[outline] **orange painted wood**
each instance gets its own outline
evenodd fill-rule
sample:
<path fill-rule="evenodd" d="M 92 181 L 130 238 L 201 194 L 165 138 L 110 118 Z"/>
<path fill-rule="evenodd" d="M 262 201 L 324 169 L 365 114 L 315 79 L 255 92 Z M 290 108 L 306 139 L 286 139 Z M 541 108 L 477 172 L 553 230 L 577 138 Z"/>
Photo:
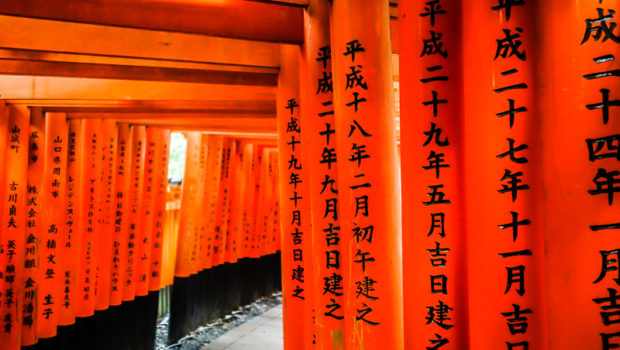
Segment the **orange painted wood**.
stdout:
<path fill-rule="evenodd" d="M 468 257 L 470 328 L 470 348 L 545 348 L 548 343 L 545 299 L 539 294 L 544 290 L 544 262 L 542 200 L 544 195 L 541 172 L 543 165 L 541 151 L 543 147 L 542 134 L 537 131 L 547 114 L 538 109 L 538 83 L 534 80 L 539 73 L 536 67 L 541 51 L 537 42 L 543 33 L 537 30 L 535 1 L 516 6 L 495 6 L 499 3 L 463 2 L 463 18 L 469 23 L 477 23 L 464 32 L 463 49 L 465 115 L 463 133 L 467 138 L 465 144 L 465 196 Z M 511 321 L 518 312 L 527 329 L 517 323 Z"/>
<path fill-rule="evenodd" d="M 77 282 L 81 236 L 83 221 L 80 213 L 82 205 L 81 186 L 82 181 L 81 174 L 82 163 L 81 152 L 84 148 L 84 144 L 81 132 L 81 120 L 66 121 L 68 133 L 67 141 L 66 180 L 66 209 L 65 222 L 66 232 L 61 236 L 60 243 L 62 274 L 61 288 L 62 306 L 59 310 L 58 325 L 67 326 L 75 323 L 76 311 L 78 296 L 78 286 Z"/>
<path fill-rule="evenodd" d="M 332 56 L 330 36 L 331 4 L 326 0 L 312 0 L 305 12 L 305 43 L 302 50 L 301 68 L 302 90 L 302 115 L 301 126 L 305 149 L 305 162 L 308 166 L 309 195 L 312 207 L 312 233 L 310 237 L 314 250 L 312 256 L 312 271 L 309 277 L 314 281 L 316 329 L 316 349 L 344 349 L 344 282 L 347 277 L 343 275 L 341 241 L 343 233 L 340 229 L 338 203 L 337 164 L 333 94 Z"/>
<path fill-rule="evenodd" d="M 0 288 L 3 292 L 0 301 L 0 314 L 1 320 L 0 335 L 0 348 L 10 350 L 20 349 L 22 329 L 21 314 L 21 308 L 23 303 L 25 235 L 26 231 L 27 201 L 27 178 L 30 111 L 25 107 L 10 106 L 8 114 L 7 145 L 5 159 L 6 163 L 12 166 L 3 168 L 4 178 L 3 186 L 5 195 L 3 199 L 4 204 L 1 215 L 3 225 L 3 229 L 0 234 L 0 243 L 3 248 L 3 252 L 0 256 L 0 269 L 3 273 L 3 277 L 0 281 Z"/>
<path fill-rule="evenodd" d="M 255 192 L 250 190 L 253 185 L 254 149 L 255 145 L 251 143 L 246 143 L 244 146 L 244 154 L 243 152 L 245 167 L 243 173 L 243 182 L 244 196 L 241 229 L 241 240 L 240 245 L 239 258 L 246 258 L 250 256 L 251 241 L 250 222 L 250 209 L 253 204 L 253 193 Z"/>
<path fill-rule="evenodd" d="M 143 230 L 141 214 L 143 203 L 144 171 L 146 147 L 146 130 L 145 126 L 132 125 L 130 128 L 132 144 L 131 153 L 131 160 L 129 172 L 130 177 L 129 200 L 128 206 L 129 212 L 128 218 L 129 224 L 128 230 L 127 253 L 127 261 L 123 293 L 123 301 L 130 301 L 135 299 L 138 280 L 138 272 L 139 250 L 138 246 L 143 234 Z"/>
<path fill-rule="evenodd" d="M 213 241 L 212 266 L 216 266 L 221 264 L 225 255 L 224 249 L 226 240 L 225 234 L 226 220 L 226 208 L 228 204 L 227 181 L 227 173 L 229 157 L 229 138 L 222 138 L 218 153 L 218 163 L 216 163 L 218 175 L 215 192 L 215 208 L 213 220 L 213 233 L 214 237 Z"/>
<path fill-rule="evenodd" d="M 196 132 L 186 132 L 187 146 L 185 173 L 183 181 L 181 204 L 181 215 L 179 221 L 179 232 L 175 274 L 176 277 L 187 277 L 197 272 L 196 267 L 197 255 L 197 248 L 198 226 L 196 225 L 197 215 L 197 208 L 200 207 L 198 190 L 200 177 L 200 159 L 201 137 L 200 133 Z"/>
<path fill-rule="evenodd" d="M 95 287 L 96 293 L 95 310 L 104 310 L 108 308 L 110 304 L 111 276 L 112 262 L 114 243 L 112 232 L 114 232 L 115 206 L 115 180 L 118 128 L 115 120 L 107 119 L 103 119 L 101 125 L 101 141 L 99 145 L 100 151 L 101 166 L 99 176 L 100 189 L 99 196 L 99 212 L 98 217 L 99 231 L 97 239 L 97 279 Z"/>
<path fill-rule="evenodd" d="M 401 211 L 394 111 L 389 5 L 387 1 L 375 0 L 363 1 L 333 0 L 333 34 L 332 47 L 336 143 L 338 162 L 339 213 L 343 254 L 342 258 L 343 274 L 347 279 L 343 281 L 345 348 L 384 349 L 403 350 L 403 336 Z"/>
<path fill-rule="evenodd" d="M 213 267 L 215 247 L 219 244 L 216 240 L 216 232 L 215 232 L 219 190 L 221 174 L 223 142 L 223 136 L 209 135 L 207 169 L 205 184 L 204 205 L 203 211 L 206 217 L 204 236 L 204 241 L 206 245 L 205 250 L 205 269 Z"/>
<path fill-rule="evenodd" d="M 0 13 L 14 16 L 40 18 L 72 22 L 100 24 L 115 26 L 200 34 L 265 41 L 289 43 L 300 43 L 302 39 L 301 8 L 239 0 L 231 0 L 223 2 L 186 2 L 162 1 L 154 2 L 150 1 L 140 2 L 122 0 L 102 3 L 95 3 L 84 0 L 68 1 L 59 1 L 52 4 L 39 0 L 27 0 L 18 4 L 7 1 L 0 2 Z M 171 11 L 177 13 L 173 18 L 169 15 Z M 207 17 L 210 21 L 203 21 Z"/>
<path fill-rule="evenodd" d="M 608 94 L 609 103 L 619 100 L 617 69 L 619 69 L 620 49 L 618 45 L 618 28 L 613 29 L 615 40 L 604 30 L 619 23 L 618 9 L 620 2 L 616 0 L 571 2 L 555 1 L 540 2 L 535 7 L 540 19 L 538 32 L 529 40 L 536 39 L 541 56 L 528 58 L 536 64 L 537 81 L 540 89 L 536 91 L 540 112 L 526 117 L 536 124 L 529 130 L 541 130 L 544 139 L 540 146 L 545 186 L 543 200 L 543 220 L 548 319 L 548 349 L 612 349 L 620 347 L 620 327 L 616 305 L 612 296 L 620 294 L 620 282 L 618 272 L 619 230 L 620 226 L 619 193 L 610 193 L 605 179 L 615 171 L 615 187 L 618 192 L 618 148 L 620 129 L 618 106 L 591 106 L 603 103 L 603 93 Z M 597 79 L 591 74 L 615 71 L 617 76 L 601 74 Z M 605 16 L 613 17 L 599 22 L 591 22 Z M 548 11 L 553 11 L 554 21 L 549 20 Z M 608 120 L 604 119 L 604 110 L 608 111 Z"/>
<path fill-rule="evenodd" d="M 461 1 L 444 0 L 433 5 L 423 2 L 404 2 L 399 5 L 401 42 L 400 47 L 400 99 L 401 113 L 400 136 L 403 152 L 401 158 L 403 213 L 403 261 L 405 348 L 432 347 L 443 342 L 442 349 L 468 349 L 467 276 L 463 271 L 466 261 L 466 234 L 464 226 L 463 169 L 463 127 L 464 119 L 462 95 L 463 87 L 461 64 L 462 20 Z M 434 311 L 441 302 L 450 308 L 446 316 L 451 319 L 442 322 L 429 316 L 429 306 Z M 424 44 L 434 33 L 440 33 L 443 46 L 440 52 L 428 51 Z M 433 125 L 442 131 L 438 138 L 428 138 Z M 433 196 L 433 187 L 445 195 L 444 202 Z M 435 105 L 433 99 L 442 101 Z"/>
<path fill-rule="evenodd" d="M 82 120 L 80 132 L 77 136 L 82 138 L 83 149 L 77 151 L 77 156 L 81 158 L 81 178 L 80 195 L 82 199 L 79 215 L 82 222 L 82 228 L 78 248 L 79 254 L 77 284 L 76 317 L 88 317 L 94 314 L 96 297 L 95 290 L 97 259 L 97 243 L 99 235 L 99 227 L 97 222 L 98 204 L 98 198 L 100 189 L 99 182 L 99 176 L 101 169 L 100 149 L 99 145 L 102 141 L 101 126 L 101 120 L 97 119 Z"/>
<path fill-rule="evenodd" d="M 140 238 L 137 243 L 138 247 L 138 258 L 137 277 L 136 296 L 144 296 L 148 294 L 149 290 L 150 267 L 152 244 L 152 239 L 154 232 L 156 198 L 155 193 L 155 179 L 157 170 L 156 161 L 156 156 L 160 141 L 160 133 L 158 128 L 148 127 L 146 131 L 144 173 L 143 198 L 141 210 L 142 224 Z"/>
<path fill-rule="evenodd" d="M 228 165 L 226 174 L 227 178 L 227 202 L 224 235 L 225 233 L 225 242 L 223 250 L 224 254 L 222 262 L 230 263 L 232 254 L 236 251 L 236 226 L 234 222 L 233 211 L 234 213 L 237 198 L 235 198 L 236 191 L 238 191 L 239 184 L 238 179 L 239 160 L 237 147 L 239 142 L 229 137 Z"/>
<path fill-rule="evenodd" d="M 268 149 L 265 147 L 261 147 L 261 158 L 258 177 L 257 196 L 258 199 L 255 203 L 256 207 L 255 230 L 256 238 L 257 242 L 256 247 L 256 255 L 258 258 L 267 254 L 266 248 L 267 217 L 268 213 L 269 189 L 267 177 L 268 175 Z"/>
<path fill-rule="evenodd" d="M 46 320 L 42 316 L 44 327 L 38 326 L 39 310 L 43 310 L 38 304 L 40 299 L 39 294 L 41 281 L 40 276 L 41 260 L 39 258 L 41 251 L 41 241 L 45 244 L 46 240 L 42 240 L 45 232 L 41 213 L 43 207 L 42 198 L 42 183 L 44 175 L 44 164 L 47 158 L 46 147 L 45 119 L 41 108 L 30 109 L 30 125 L 28 147 L 28 168 L 27 172 L 28 180 L 26 210 L 27 208 L 26 220 L 24 266 L 23 304 L 21 308 L 22 328 L 22 337 L 21 342 L 22 346 L 34 345 L 38 340 L 37 330 L 42 328 L 55 335 L 56 323 L 56 312 Z M 43 292 L 48 292 L 44 296 L 50 295 L 54 310 L 57 297 L 55 283 L 57 279 L 46 281 L 47 285 Z M 41 254 L 44 258 L 48 254 Z"/>
<path fill-rule="evenodd" d="M 310 264 L 311 255 L 304 251 L 304 241 L 311 239 L 310 222 L 310 209 L 307 170 L 308 164 L 303 164 L 301 137 L 300 129 L 296 127 L 300 121 L 299 48 L 295 47 L 282 47 L 282 66 L 279 79 L 277 98 L 278 142 L 279 152 L 280 194 L 282 245 L 282 285 L 284 336 L 284 349 L 305 349 L 311 346 L 313 331 L 308 325 L 312 322 L 312 315 L 307 312 L 312 301 L 311 296 L 312 292 L 306 284 L 310 277 L 304 269 Z M 292 183 L 286 179 L 298 176 L 302 183 Z"/>
<path fill-rule="evenodd" d="M 197 201 L 199 204 L 198 213 L 196 218 L 197 222 L 197 237 L 196 235 L 197 243 L 197 262 L 196 266 L 197 272 L 201 271 L 207 263 L 206 260 L 206 238 L 205 236 L 207 223 L 207 218 L 203 214 L 206 209 L 205 197 L 206 181 L 208 175 L 208 171 L 207 167 L 209 158 L 208 159 L 209 143 L 209 136 L 205 133 L 201 134 L 199 161 L 199 169 L 200 169 L 197 192 L 198 196 Z"/>
<path fill-rule="evenodd" d="M 229 207 L 229 224 L 227 227 L 227 241 L 226 262 L 233 263 L 237 262 L 239 258 L 239 253 L 241 246 L 242 212 L 242 204 L 245 199 L 243 196 L 245 192 L 244 171 L 246 171 L 244 159 L 244 145 L 239 141 L 235 139 L 235 152 L 230 154 L 233 159 L 233 165 L 231 165 L 231 203 Z"/>
<path fill-rule="evenodd" d="M 129 196 L 131 184 L 130 168 L 131 164 L 132 146 L 132 133 L 128 124 L 119 124 L 118 128 L 116 152 L 115 181 L 114 201 L 115 205 L 114 217 L 113 244 L 111 267 L 110 294 L 110 305 L 120 305 L 122 302 L 124 290 L 126 283 L 128 233 L 130 212 L 129 207 Z"/>
<path fill-rule="evenodd" d="M 40 188 L 41 218 L 39 223 L 40 229 L 40 247 L 38 259 L 39 265 L 38 328 L 37 333 L 39 338 L 48 338 L 56 336 L 56 328 L 61 319 L 61 309 L 67 309 L 64 293 L 64 286 L 67 280 L 64 273 L 65 264 L 70 262 L 63 254 L 63 245 L 66 241 L 67 224 L 66 220 L 67 182 L 68 126 L 65 113 L 46 113 L 43 122 L 45 126 L 42 141 L 43 182 Z"/>
<path fill-rule="evenodd" d="M 160 142 L 155 156 L 156 162 L 156 169 L 154 186 L 156 199 L 153 230 L 150 270 L 149 291 L 159 291 L 162 281 L 163 270 L 162 265 L 162 255 L 165 237 L 164 236 L 165 232 L 164 227 L 166 223 L 166 200 L 168 181 L 168 167 L 170 143 L 170 131 L 162 128 L 159 132 Z"/>
<path fill-rule="evenodd" d="M 278 156 L 277 149 L 275 148 L 270 148 L 269 152 L 268 179 L 270 188 L 269 195 L 269 211 L 267 219 L 267 230 L 266 234 L 268 239 L 267 246 L 268 244 L 267 254 L 274 254 L 278 251 L 277 244 L 277 239 L 280 234 L 279 228 L 279 224 L 276 218 L 278 217 L 277 200 L 279 196 L 278 185 L 276 178 L 276 174 L 278 170 L 276 161 Z"/>

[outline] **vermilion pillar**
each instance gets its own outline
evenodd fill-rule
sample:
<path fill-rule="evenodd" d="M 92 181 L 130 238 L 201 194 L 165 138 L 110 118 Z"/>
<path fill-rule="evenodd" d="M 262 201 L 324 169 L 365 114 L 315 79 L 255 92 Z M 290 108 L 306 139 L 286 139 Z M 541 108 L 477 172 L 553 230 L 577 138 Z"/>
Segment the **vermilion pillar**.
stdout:
<path fill-rule="evenodd" d="M 207 168 L 205 184 L 205 206 L 204 210 L 207 221 L 205 225 L 204 236 L 204 241 L 206 246 L 205 251 L 205 268 L 212 268 L 214 260 L 214 251 L 216 244 L 219 244 L 216 238 L 215 229 L 216 224 L 215 219 L 218 205 L 217 200 L 219 192 L 222 159 L 223 137 L 215 135 L 209 135 Z"/>
<path fill-rule="evenodd" d="M 42 181 L 44 177 L 44 165 L 47 161 L 45 130 L 45 116 L 40 108 L 31 109 L 28 150 L 28 174 L 27 209 L 24 264 L 23 306 L 21 310 L 22 324 L 22 346 L 32 345 L 38 341 L 37 330 L 43 328 L 48 333 L 55 335 L 56 325 L 56 311 L 51 319 L 45 320 L 45 316 L 41 318 L 45 322 L 43 327 L 38 326 L 37 321 L 39 312 L 38 301 L 42 299 L 38 295 L 40 288 L 40 245 L 44 234 L 40 211 L 44 207 L 41 201 L 42 197 Z M 48 280 L 43 290 L 53 296 L 54 310 L 57 296 L 56 279 Z M 58 207 L 62 212 L 62 206 Z"/>
<path fill-rule="evenodd" d="M 301 73 L 303 85 L 301 105 L 302 111 L 302 132 L 304 141 L 305 159 L 308 166 L 308 178 L 312 211 L 312 235 L 307 238 L 313 246 L 312 264 L 313 270 L 310 276 L 314 281 L 316 330 L 316 349 L 344 349 L 344 288 L 346 276 L 342 273 L 343 256 L 341 246 L 342 234 L 338 208 L 337 159 L 333 97 L 332 53 L 330 38 L 330 22 L 331 6 L 328 0 L 312 0 L 305 12 L 305 40 L 302 52 L 302 66 Z"/>
<path fill-rule="evenodd" d="M 485 2 L 463 1 L 464 32 L 463 49 L 464 80 L 465 142 L 465 185 L 469 286 L 469 303 L 471 331 L 470 340 L 472 349 L 543 349 L 547 346 L 544 292 L 544 251 L 542 243 L 544 218 L 541 205 L 543 200 L 540 121 L 547 117 L 547 113 L 539 109 L 539 86 L 534 78 L 538 72 L 536 66 L 541 56 L 538 40 L 543 34 L 536 27 L 537 10 L 534 1 L 495 1 Z M 434 52 L 447 48 L 439 46 L 442 38 L 435 37 L 428 48 Z M 435 136 L 442 141 L 444 136 L 435 127 Z M 540 14 L 542 20 L 547 14 Z"/>
<path fill-rule="evenodd" d="M 391 55 L 389 6 L 388 1 L 376 0 L 361 1 L 351 0 L 333 0 L 333 35 L 332 46 L 334 102 L 338 177 L 339 218 L 342 235 L 342 252 L 345 336 L 345 349 L 403 349 L 403 325 L 400 192 L 396 140 Z"/>
<path fill-rule="evenodd" d="M 116 164 L 115 173 L 115 191 L 114 199 L 115 207 L 113 241 L 110 292 L 110 305 L 120 305 L 122 301 L 123 290 L 125 285 L 125 280 L 127 264 L 127 251 L 129 220 L 129 194 L 131 183 L 130 171 L 132 142 L 131 141 L 131 131 L 129 125 L 125 124 L 119 124 L 118 127 Z"/>
<path fill-rule="evenodd" d="M 63 253 L 64 236 L 67 230 L 66 221 L 66 171 L 68 127 L 65 113 L 47 113 L 45 117 L 45 132 L 41 134 L 42 139 L 41 146 L 45 156 L 40 158 L 44 162 L 42 184 L 39 188 L 41 219 L 37 224 L 40 229 L 40 242 L 38 260 L 39 264 L 39 273 L 38 320 L 38 335 L 41 339 L 56 336 L 56 327 L 59 322 L 60 311 L 67 308 L 63 290 L 66 280 L 64 273 L 64 265 L 71 262 Z M 54 279 L 48 278 L 52 270 L 56 275 Z"/>
<path fill-rule="evenodd" d="M 77 156 L 81 158 L 81 185 L 79 191 L 81 198 L 81 205 L 77 214 L 81 217 L 82 225 L 80 241 L 78 247 L 79 255 L 77 283 L 76 317 L 88 317 L 94 314 L 96 271 L 97 243 L 99 228 L 96 216 L 98 212 L 98 198 L 100 186 L 98 186 L 101 161 L 99 145 L 101 141 L 101 119 L 82 119 L 81 124 L 81 132 L 77 135 L 82 138 L 84 148 L 76 150 Z"/>
<path fill-rule="evenodd" d="M 83 149 L 83 139 L 80 134 L 81 124 L 81 120 L 77 119 L 73 119 L 68 122 L 67 153 L 66 188 L 66 213 L 65 217 L 66 231 L 61 236 L 60 240 L 62 264 L 62 306 L 59 310 L 59 314 L 58 325 L 70 325 L 75 322 L 78 293 L 77 279 L 79 263 L 78 255 L 80 251 L 80 240 L 83 223 L 82 218 L 79 214 L 81 206 L 82 200 L 80 193 L 81 175 L 80 177 L 82 159 L 78 156 L 79 150 Z"/>
<path fill-rule="evenodd" d="M 144 296 L 148 294 L 149 290 L 150 266 L 152 241 L 155 219 L 156 191 L 154 187 L 157 169 L 156 156 L 160 141 L 160 131 L 158 128 L 148 127 L 147 132 L 145 152 L 144 179 L 143 193 L 142 218 L 142 231 L 138 245 L 138 260 L 136 296 Z"/>
<path fill-rule="evenodd" d="M 300 123 L 299 62 L 300 53 L 298 47 L 286 46 L 281 49 L 281 68 L 278 81 L 277 104 L 280 187 L 280 205 L 282 244 L 282 276 L 284 332 L 284 349 L 310 349 L 311 329 L 306 327 L 312 315 L 308 313 L 305 303 L 311 303 L 311 292 L 305 283 L 310 276 L 306 274 L 306 268 L 311 260 L 311 255 L 304 251 L 304 240 L 310 239 L 310 214 L 307 169 L 308 164 L 302 164 L 302 152 Z"/>
<path fill-rule="evenodd" d="M 7 143 L 5 161 L 12 166 L 3 168 L 4 183 L 2 185 L 4 189 L 3 206 L 1 215 L 3 228 L 0 232 L 0 243 L 3 249 L 0 259 L 0 268 L 3 272 L 3 277 L 0 281 L 0 288 L 3 292 L 0 301 L 0 348 L 10 350 L 20 349 L 21 342 L 22 324 L 21 312 L 23 305 L 25 235 L 26 229 L 27 179 L 29 132 L 29 110 L 22 106 L 10 106 L 8 116 Z"/>
<path fill-rule="evenodd" d="M 538 72 L 540 79 L 540 117 L 535 119 L 544 136 L 543 158 L 545 187 L 544 206 L 544 224 L 549 337 L 549 349 L 620 349 L 620 315 L 618 306 L 620 294 L 620 172 L 620 92 L 618 80 L 620 54 L 619 1 L 615 0 L 597 1 L 541 1 L 537 10 L 540 14 L 538 44 L 544 51 Z M 553 12 L 553 21 L 548 15 Z"/>
<path fill-rule="evenodd" d="M 146 146 L 146 130 L 145 126 L 139 125 L 132 125 L 130 128 L 132 136 L 131 160 L 129 172 L 131 179 L 129 191 L 129 211 L 128 222 L 129 220 L 127 251 L 127 262 L 125 278 L 125 285 L 123 289 L 123 301 L 128 301 L 135 299 L 138 276 L 137 271 L 139 258 L 138 253 L 139 251 L 138 246 L 142 232 L 142 223 L 141 212 L 143 204 L 144 169 Z"/>
<path fill-rule="evenodd" d="M 165 227 L 168 177 L 169 145 L 170 145 L 170 131 L 163 128 L 160 132 L 160 143 L 157 149 L 155 157 L 157 171 L 154 175 L 155 179 L 154 187 L 156 199 L 154 218 L 153 242 L 151 254 L 149 289 L 151 291 L 156 291 L 160 289 L 163 272 L 162 264 L 163 260 L 164 230 Z"/>
<path fill-rule="evenodd" d="M 110 288 L 112 261 L 113 237 L 110 233 L 114 231 L 115 197 L 115 167 L 118 130 L 116 121 L 109 119 L 103 119 L 101 126 L 101 139 L 99 144 L 101 164 L 99 176 L 99 181 L 101 188 L 99 195 L 98 215 L 99 233 L 97 240 L 97 276 L 95 310 L 104 310 L 108 308 L 110 304 Z"/>
<path fill-rule="evenodd" d="M 443 349 L 468 349 L 466 249 L 465 242 L 463 192 L 463 90 L 461 66 L 462 56 L 462 12 L 460 0 L 431 1 L 407 1 L 399 4 L 400 16 L 400 119 L 403 214 L 403 255 L 405 348 L 409 349 L 439 346 Z M 442 45 L 434 50 L 433 37 Z"/>

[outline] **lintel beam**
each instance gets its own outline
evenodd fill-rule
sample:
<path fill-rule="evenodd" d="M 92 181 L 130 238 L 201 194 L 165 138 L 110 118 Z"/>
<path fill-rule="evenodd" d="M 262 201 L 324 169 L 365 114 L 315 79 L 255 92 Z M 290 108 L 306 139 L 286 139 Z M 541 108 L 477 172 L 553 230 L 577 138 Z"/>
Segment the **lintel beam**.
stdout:
<path fill-rule="evenodd" d="M 248 72 L 228 71 L 162 67 L 148 67 L 121 65 L 46 61 L 15 59 L 0 59 L 0 75 L 27 75 L 40 76 L 108 79 L 156 81 L 236 85 L 261 86 L 277 86 L 277 73 Z"/>
<path fill-rule="evenodd" d="M 0 13 L 7 15 L 82 23 L 100 24 L 113 26 L 198 34 L 263 41 L 299 44 L 303 42 L 303 9 L 297 7 L 237 0 L 186 1 L 122 0 L 97 1 L 85 0 L 19 0 L 0 0 Z"/>

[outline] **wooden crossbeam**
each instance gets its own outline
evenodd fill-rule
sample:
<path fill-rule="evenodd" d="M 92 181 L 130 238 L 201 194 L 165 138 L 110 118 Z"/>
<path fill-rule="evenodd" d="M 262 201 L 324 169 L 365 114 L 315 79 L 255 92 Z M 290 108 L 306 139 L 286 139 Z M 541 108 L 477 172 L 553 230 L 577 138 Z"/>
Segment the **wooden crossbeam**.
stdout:
<path fill-rule="evenodd" d="M 199 34 L 264 41 L 300 44 L 303 39 L 303 8 L 239 0 L 180 1 L 126 0 L 92 1 L 86 0 L 19 0 L 0 0 L 0 14 L 83 23 L 101 24 L 114 26 Z"/>

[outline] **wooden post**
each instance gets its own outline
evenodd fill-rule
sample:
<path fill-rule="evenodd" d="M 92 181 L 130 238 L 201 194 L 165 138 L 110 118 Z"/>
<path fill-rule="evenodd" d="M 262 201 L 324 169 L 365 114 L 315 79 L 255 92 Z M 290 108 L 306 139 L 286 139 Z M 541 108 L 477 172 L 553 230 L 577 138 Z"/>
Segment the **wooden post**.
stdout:
<path fill-rule="evenodd" d="M 164 239 L 166 211 L 166 205 L 168 181 L 168 169 L 170 137 L 170 131 L 166 129 L 160 129 L 160 142 L 155 156 L 157 162 L 154 187 L 156 199 L 154 218 L 154 223 L 153 242 L 151 254 L 151 263 L 149 285 L 149 291 L 155 291 L 160 290 L 163 273 L 162 263 L 163 259 L 162 255 L 164 243 Z"/>
<path fill-rule="evenodd" d="M 24 266 L 23 306 L 21 311 L 22 323 L 22 337 L 21 342 L 22 346 L 34 345 L 38 340 L 37 328 L 40 334 L 44 334 L 48 337 L 54 336 L 56 332 L 57 318 L 57 290 L 56 285 L 59 278 L 45 280 L 45 286 L 41 287 L 40 271 L 42 262 L 46 264 L 45 260 L 40 260 L 39 256 L 47 257 L 50 253 L 56 255 L 55 246 L 53 246 L 54 250 L 41 252 L 41 241 L 45 245 L 47 240 L 42 220 L 42 208 L 51 208 L 41 202 L 45 195 L 42 188 L 43 178 L 51 178 L 51 174 L 47 177 L 44 171 L 44 163 L 52 163 L 52 153 L 46 149 L 47 141 L 46 137 L 45 118 L 41 108 L 30 109 L 30 124 L 28 150 L 28 174 L 27 207 Z M 53 304 L 48 306 L 53 312 L 50 318 L 41 317 L 42 328 L 38 323 L 39 319 L 39 311 L 44 309 L 38 305 L 46 297 Z M 47 293 L 39 297 L 40 290 Z M 54 206 L 62 212 L 62 206 Z"/>
<path fill-rule="evenodd" d="M 99 194 L 99 203 L 98 213 L 99 233 L 97 239 L 97 274 L 96 293 L 95 310 L 104 310 L 108 308 L 110 304 L 111 276 L 112 262 L 114 222 L 115 208 L 115 178 L 118 128 L 116 122 L 111 119 L 103 119 L 102 124 L 101 137 L 99 145 L 100 151 L 101 166 L 99 176 L 99 182 L 101 186 L 101 190 Z"/>
<path fill-rule="evenodd" d="M 101 119 L 82 119 L 80 132 L 79 136 L 82 140 L 84 146 L 81 150 L 77 150 L 78 157 L 81 157 L 81 185 L 78 193 L 81 197 L 81 207 L 78 213 L 82 222 L 81 236 L 79 246 L 79 260 L 78 265 L 76 317 L 88 317 L 94 314 L 96 270 L 96 254 L 97 248 L 95 244 L 98 237 L 97 212 L 99 188 L 98 183 L 101 164 L 98 145 L 101 141 Z"/>
<path fill-rule="evenodd" d="M 333 33 L 332 48 L 336 142 L 338 171 L 339 211 L 343 254 L 342 259 L 344 282 L 345 348 L 384 349 L 403 350 L 402 262 L 401 257 L 401 210 L 395 123 L 391 55 L 389 6 L 388 1 L 378 0 L 359 1 L 351 0 L 333 0 Z"/>
<path fill-rule="evenodd" d="M 620 127 L 618 70 L 620 57 L 619 42 L 619 14 L 620 2 L 616 0 L 566 2 L 556 1 L 538 1 L 539 29 L 535 36 L 542 54 L 533 61 L 540 67 L 536 71 L 540 88 L 537 92 L 540 113 L 538 117 L 531 116 L 534 130 L 542 128 L 541 133 L 544 137 L 544 145 L 541 149 L 544 167 L 545 194 L 543 198 L 544 216 L 545 259 L 549 332 L 548 349 L 620 349 L 620 321 L 617 304 L 620 293 L 620 214 L 619 173 Z M 548 15 L 553 12 L 553 21 Z"/>
<path fill-rule="evenodd" d="M 278 82 L 277 101 L 280 190 L 282 249 L 282 288 L 285 349 L 303 349 L 310 348 L 312 331 L 307 325 L 312 316 L 308 311 L 307 302 L 312 306 L 311 291 L 307 289 L 306 282 L 310 276 L 305 273 L 311 259 L 311 254 L 304 250 L 304 241 L 310 239 L 310 212 L 307 171 L 307 164 L 302 163 L 302 151 L 300 121 L 299 62 L 300 56 L 299 47 L 287 46 L 281 48 L 281 68 Z"/>
<path fill-rule="evenodd" d="M 155 219 L 156 191 L 154 186 L 157 170 L 157 165 L 156 156 L 160 141 L 160 129 L 148 126 L 145 149 L 144 178 L 142 214 L 142 231 L 138 245 L 138 262 L 136 296 L 144 296 L 148 294 L 149 290 L 150 266 L 152 243 Z"/>
<path fill-rule="evenodd" d="M 462 272 L 466 262 L 463 195 L 463 118 L 461 56 L 461 1 L 444 0 L 440 2 L 404 2 L 400 4 L 400 60 L 401 126 L 400 131 L 402 151 L 403 252 L 405 349 L 441 346 L 443 350 L 468 348 L 467 287 L 467 274 Z M 429 310 L 436 310 L 438 305 L 445 305 L 449 308 L 446 316 L 450 319 L 443 322 L 429 314 Z M 443 46 L 439 51 L 428 50 L 429 40 L 440 35 Z M 432 129 L 442 130 L 436 139 Z M 436 196 L 440 193 L 444 195 L 443 200 Z"/>
<path fill-rule="evenodd" d="M 302 91 L 301 100 L 302 118 L 301 123 L 305 154 L 305 164 L 308 164 L 308 178 L 312 211 L 312 234 L 307 237 L 313 246 L 312 263 L 313 270 L 307 275 L 314 281 L 315 317 L 316 349 L 344 349 L 344 293 L 345 277 L 342 270 L 342 255 L 341 243 L 343 232 L 339 220 L 337 173 L 337 158 L 333 99 L 331 33 L 330 24 L 331 6 L 328 0 L 312 0 L 305 12 L 304 19 L 305 37 L 301 62 Z"/>
<path fill-rule="evenodd" d="M 3 252 L 0 256 L 0 269 L 3 273 L 3 278 L 0 282 L 0 288 L 3 292 L 0 301 L 0 348 L 10 350 L 20 349 L 22 328 L 21 313 L 23 302 L 25 237 L 26 229 L 27 179 L 29 132 L 29 110 L 22 106 L 9 106 L 6 155 L 4 161 L 12 166 L 3 168 L 4 180 L 2 184 L 4 192 L 2 213 L 1 214 L 3 229 L 0 234 L 0 243 L 3 248 Z"/>
<path fill-rule="evenodd" d="M 118 129 L 117 154 L 116 158 L 115 179 L 115 193 L 114 197 L 115 209 L 113 241 L 112 264 L 111 273 L 110 305 L 120 305 L 122 301 L 123 291 L 125 286 L 127 263 L 127 252 L 129 221 L 129 194 L 131 183 L 130 169 L 132 149 L 131 132 L 129 124 L 119 124 Z"/>
<path fill-rule="evenodd" d="M 544 297 L 544 265 L 542 200 L 543 196 L 540 121 L 547 116 L 538 110 L 538 85 L 535 80 L 540 47 L 536 41 L 542 36 L 537 30 L 535 20 L 537 16 L 535 2 L 471 2 L 463 1 L 464 32 L 463 37 L 464 96 L 465 119 L 463 132 L 467 138 L 465 142 L 465 197 L 469 285 L 470 335 L 470 347 L 474 349 L 543 349 L 547 347 L 546 332 L 547 325 Z M 438 51 L 441 40 L 436 35 L 427 50 Z"/>

